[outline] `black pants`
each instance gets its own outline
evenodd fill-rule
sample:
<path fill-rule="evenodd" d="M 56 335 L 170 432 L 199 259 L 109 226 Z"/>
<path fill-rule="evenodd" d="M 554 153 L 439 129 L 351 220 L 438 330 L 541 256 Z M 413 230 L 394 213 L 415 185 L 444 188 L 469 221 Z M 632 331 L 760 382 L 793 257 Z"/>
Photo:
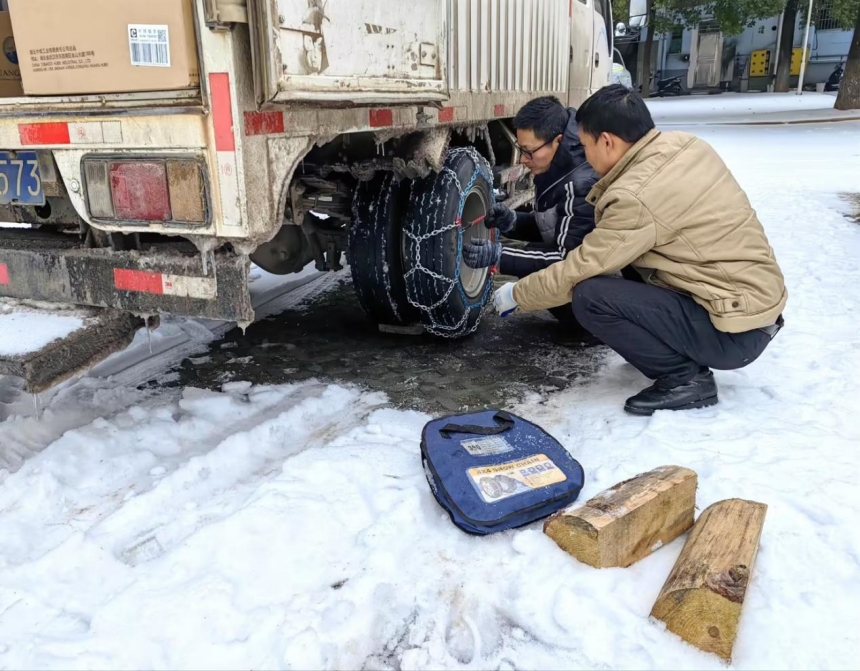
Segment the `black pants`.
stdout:
<path fill-rule="evenodd" d="M 742 333 L 725 333 L 714 327 L 706 310 L 687 295 L 643 283 L 613 277 L 596 277 L 584 281 L 575 287 L 573 298 L 573 311 L 580 324 L 623 357 L 647 377 L 661 381 L 670 387 L 687 382 L 705 368 L 731 370 L 744 367 L 759 357 L 771 340 L 770 335 L 758 329 Z"/>
<path fill-rule="evenodd" d="M 568 303 L 548 310 L 559 322 L 565 329 L 566 333 L 572 336 L 584 337 L 586 335 L 594 335 L 591 331 L 582 325 L 574 313 L 572 304 Z M 622 269 L 621 274 L 625 279 L 641 283 L 643 282 L 641 275 L 630 265 Z"/>

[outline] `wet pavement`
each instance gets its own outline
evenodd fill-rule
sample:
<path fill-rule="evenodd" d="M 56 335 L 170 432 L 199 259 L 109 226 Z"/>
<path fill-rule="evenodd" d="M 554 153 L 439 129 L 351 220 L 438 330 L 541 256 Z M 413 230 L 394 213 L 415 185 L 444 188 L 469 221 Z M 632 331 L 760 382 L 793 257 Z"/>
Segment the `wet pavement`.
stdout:
<path fill-rule="evenodd" d="M 278 384 L 315 379 L 359 385 L 370 390 L 385 392 L 396 406 L 440 414 L 497 406 L 522 399 L 528 393 L 544 394 L 570 386 L 594 374 L 608 351 L 602 347 L 584 349 L 564 343 L 564 330 L 548 312 L 501 319 L 488 309 L 477 332 L 464 339 L 452 341 L 426 336 L 383 334 L 366 318 L 353 293 L 351 284 L 347 279 L 307 304 L 252 324 L 244 335 L 239 328 L 230 331 L 224 339 L 212 344 L 207 354 L 183 361 L 173 376 L 176 384 L 214 389 L 233 381 L 249 381 L 255 384 Z"/>

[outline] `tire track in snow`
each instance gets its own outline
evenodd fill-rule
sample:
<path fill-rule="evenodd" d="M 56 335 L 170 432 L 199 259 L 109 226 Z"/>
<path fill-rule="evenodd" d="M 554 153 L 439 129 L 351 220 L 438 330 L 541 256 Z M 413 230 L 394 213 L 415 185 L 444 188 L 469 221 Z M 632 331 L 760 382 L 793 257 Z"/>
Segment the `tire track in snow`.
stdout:
<path fill-rule="evenodd" d="M 106 414 L 115 414 L 136 404 L 151 401 L 157 396 L 164 398 L 165 390 L 138 390 L 137 386 L 161 375 L 187 358 L 204 352 L 212 341 L 221 337 L 234 327 L 235 323 L 188 319 L 168 319 L 150 342 L 145 332 L 139 332 L 129 347 L 113 355 L 86 373 L 63 383 L 39 396 L 38 410 L 32 396 L 23 391 L 21 380 L 0 376 L 0 420 L 6 420 L 0 423 L 0 483 L 30 458 L 57 440 L 66 432 L 85 425 Z M 346 276 L 342 272 L 314 275 L 265 292 L 256 297 L 255 308 L 259 320 L 310 301 L 340 284 Z"/>

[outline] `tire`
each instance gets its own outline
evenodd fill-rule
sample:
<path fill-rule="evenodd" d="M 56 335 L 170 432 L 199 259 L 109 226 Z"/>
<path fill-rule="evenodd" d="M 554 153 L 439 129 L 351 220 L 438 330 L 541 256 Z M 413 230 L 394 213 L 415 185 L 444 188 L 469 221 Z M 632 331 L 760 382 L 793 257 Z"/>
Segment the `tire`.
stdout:
<path fill-rule="evenodd" d="M 409 185 L 406 181 L 398 183 L 392 173 L 378 173 L 372 180 L 360 183 L 355 192 L 353 202 L 353 220 L 349 232 L 348 249 L 354 288 L 360 305 L 371 320 L 378 324 L 404 326 L 418 323 L 417 311 L 411 307 L 407 299 L 403 265 L 402 224 L 408 202 Z"/>
<path fill-rule="evenodd" d="M 404 229 L 406 240 L 404 263 L 406 291 L 410 304 L 418 307 L 418 316 L 427 331 L 435 335 L 454 338 L 466 336 L 476 330 L 492 290 L 492 273 L 489 269 L 473 270 L 462 263 L 462 246 L 472 238 L 491 238 L 490 231 L 482 222 L 493 203 L 492 174 L 489 163 L 472 147 L 451 149 L 440 172 L 414 182 Z"/>
<path fill-rule="evenodd" d="M 489 499 L 496 499 L 502 495 L 503 491 L 501 486 L 494 478 L 488 477 L 484 477 L 480 479 L 480 487 Z"/>

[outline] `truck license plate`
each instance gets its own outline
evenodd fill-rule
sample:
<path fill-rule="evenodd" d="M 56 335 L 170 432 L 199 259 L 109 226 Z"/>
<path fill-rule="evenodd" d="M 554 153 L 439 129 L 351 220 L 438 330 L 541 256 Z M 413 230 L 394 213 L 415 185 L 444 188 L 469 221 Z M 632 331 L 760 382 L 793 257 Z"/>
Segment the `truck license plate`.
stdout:
<path fill-rule="evenodd" d="M 33 151 L 20 151 L 18 152 L 0 152 L 0 204 L 45 205 L 45 199 L 39 166 L 39 161 L 37 153 Z"/>

